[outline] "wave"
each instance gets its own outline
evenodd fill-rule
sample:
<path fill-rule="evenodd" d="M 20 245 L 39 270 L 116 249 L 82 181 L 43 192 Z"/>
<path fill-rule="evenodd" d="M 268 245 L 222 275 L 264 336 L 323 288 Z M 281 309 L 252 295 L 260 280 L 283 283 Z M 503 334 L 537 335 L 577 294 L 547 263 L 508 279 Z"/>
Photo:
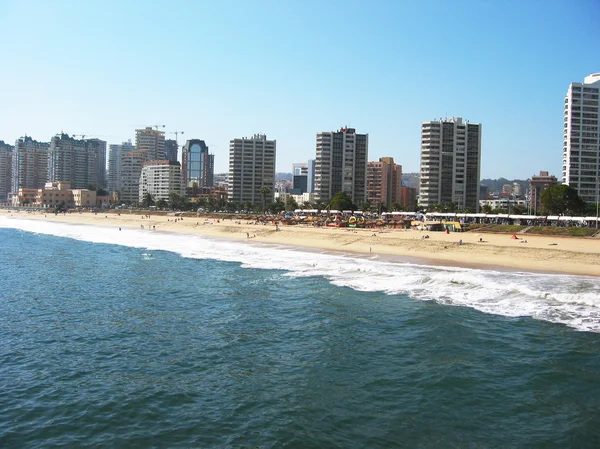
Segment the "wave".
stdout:
<path fill-rule="evenodd" d="M 17 229 L 34 233 L 51 235 L 96 243 L 124 245 L 151 251 L 162 250 L 177 253 L 186 258 L 222 260 L 239 263 L 246 268 L 285 270 L 285 276 L 298 277 L 320 276 L 325 278 L 334 285 L 367 292 L 382 292 L 389 295 L 404 294 L 418 300 L 433 301 L 443 304 L 469 307 L 486 313 L 514 317 L 529 317 L 554 323 L 560 323 L 582 331 L 600 332 L 600 279 L 592 277 L 488 270 L 384 261 L 373 258 L 320 253 L 282 246 L 271 246 L 188 235 L 138 230 L 67 224 L 21 219 L 0 218 L 0 227 Z"/>

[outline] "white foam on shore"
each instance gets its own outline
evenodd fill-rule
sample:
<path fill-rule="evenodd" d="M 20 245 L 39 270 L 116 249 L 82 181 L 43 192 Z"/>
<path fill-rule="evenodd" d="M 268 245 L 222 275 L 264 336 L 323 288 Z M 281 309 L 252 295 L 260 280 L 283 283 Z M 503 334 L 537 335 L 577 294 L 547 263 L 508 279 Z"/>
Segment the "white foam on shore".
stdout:
<path fill-rule="evenodd" d="M 551 274 L 512 272 L 377 261 L 368 258 L 310 252 L 291 248 L 249 244 L 244 242 L 205 238 L 200 236 L 127 229 L 65 224 L 42 221 L 0 217 L 0 228 L 14 228 L 33 233 L 46 234 L 97 243 L 114 244 L 154 251 L 159 250 L 171 251 L 188 258 L 221 260 L 241 263 L 242 267 L 285 270 L 285 276 L 299 277 L 308 276 L 321 276 L 338 286 L 347 287 L 360 291 L 406 294 L 415 299 L 434 301 L 442 304 L 470 307 L 486 313 L 513 317 L 526 316 L 555 323 L 561 323 L 582 331 L 600 332 L 600 278 Z"/>

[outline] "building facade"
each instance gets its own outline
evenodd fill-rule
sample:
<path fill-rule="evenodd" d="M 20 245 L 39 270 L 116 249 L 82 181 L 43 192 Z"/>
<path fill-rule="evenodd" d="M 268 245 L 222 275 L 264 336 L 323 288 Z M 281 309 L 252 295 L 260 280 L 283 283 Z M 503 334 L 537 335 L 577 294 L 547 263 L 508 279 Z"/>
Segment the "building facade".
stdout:
<path fill-rule="evenodd" d="M 292 169 L 292 189 L 295 194 L 302 194 L 308 191 L 308 163 L 294 163 Z"/>
<path fill-rule="evenodd" d="M 12 164 L 12 157 L 14 146 L 7 144 L 3 141 L 0 141 L 0 203 L 8 201 L 8 197 L 11 190 Z"/>
<path fill-rule="evenodd" d="M 15 147 L 12 155 L 11 184 L 11 192 L 16 195 L 20 188 L 31 189 L 36 189 L 43 188 L 48 179 L 48 152 L 50 144 L 46 142 L 37 142 L 30 137 L 26 136 L 18 139 L 15 143 Z"/>
<path fill-rule="evenodd" d="M 240 203 L 249 202 L 253 204 L 262 204 L 264 199 L 267 204 L 272 202 L 274 197 L 275 185 L 276 140 L 268 140 L 265 134 L 256 134 L 252 137 L 234 139 L 230 140 L 229 159 L 229 175 L 228 196 L 230 201 Z M 264 187 L 269 188 L 269 193 L 264 197 L 260 190 Z"/>
<path fill-rule="evenodd" d="M 165 142 L 165 159 L 174 162 L 178 161 L 178 144 L 176 140 L 172 139 L 166 139 Z"/>
<path fill-rule="evenodd" d="M 110 192 L 120 192 L 121 187 L 122 156 L 126 153 L 135 150 L 135 146 L 130 141 L 119 144 L 111 144 L 109 147 L 108 168 L 107 181 L 107 187 Z"/>
<path fill-rule="evenodd" d="M 137 204 L 139 199 L 140 178 L 144 162 L 146 162 L 146 152 L 142 151 L 134 150 L 123 154 L 121 158 L 121 174 L 119 199 L 122 203 L 131 204 Z"/>
<path fill-rule="evenodd" d="M 157 201 L 161 200 L 168 201 L 170 193 L 174 193 L 180 196 L 182 195 L 182 190 L 181 165 L 178 161 L 159 160 L 155 161 L 148 161 L 144 162 L 139 182 L 139 195 L 138 202 L 142 203 L 146 195 L 150 194 L 153 200 Z"/>
<path fill-rule="evenodd" d="M 12 196 L 12 204 L 15 206 L 23 206 L 53 208 L 62 205 L 69 207 L 94 207 L 99 206 L 96 195 L 96 191 L 84 189 L 71 189 L 70 182 L 47 182 L 43 188 L 37 189 L 20 188 L 16 194 Z"/>
<path fill-rule="evenodd" d="M 146 161 L 153 160 L 165 160 L 166 158 L 165 150 L 166 146 L 165 139 L 165 133 L 162 131 L 155 130 L 150 127 L 136 130 L 136 150 L 144 152 L 146 155 Z"/>
<path fill-rule="evenodd" d="M 342 191 L 349 195 L 356 205 L 366 201 L 367 195 L 366 182 L 368 154 L 368 134 L 357 134 L 355 129 L 346 127 L 334 132 L 323 132 L 317 134 L 315 167 L 314 186 L 315 201 L 329 202 L 336 193 Z"/>
<path fill-rule="evenodd" d="M 529 182 L 529 207 L 533 214 L 535 215 L 542 210 L 541 203 L 541 196 L 542 192 L 551 187 L 558 184 L 558 179 L 554 176 L 550 176 L 547 171 L 540 171 L 539 176 L 532 176 Z"/>
<path fill-rule="evenodd" d="M 78 140 L 62 132 L 51 139 L 48 155 L 48 182 L 69 182 L 74 189 L 83 189 L 91 185 L 95 187 L 105 187 L 106 142 L 96 139 Z"/>
<path fill-rule="evenodd" d="M 585 78 L 583 83 L 571 83 L 564 101 L 563 155 L 562 182 L 577 190 L 579 197 L 587 202 L 596 203 L 600 184 L 600 73 L 594 73 Z"/>
<path fill-rule="evenodd" d="M 400 203 L 405 211 L 411 211 L 417 207 L 417 188 L 403 186 L 401 190 L 401 201 Z"/>
<path fill-rule="evenodd" d="M 467 121 L 463 122 L 462 118 L 448 118 L 443 120 L 426 122 L 422 123 L 419 202 L 422 207 L 427 208 L 434 205 L 455 203 L 460 210 L 470 209 L 476 212 L 479 210 L 479 192 L 481 153 L 481 124 L 472 124 Z"/>
<path fill-rule="evenodd" d="M 368 162 L 367 169 L 367 200 L 371 205 L 376 206 L 383 204 L 388 207 L 395 203 L 401 204 L 402 198 L 402 167 L 394 163 L 394 159 L 390 157 L 381 157 L 378 162 Z"/>
<path fill-rule="evenodd" d="M 209 153 L 208 147 L 204 141 L 199 139 L 189 139 L 183 147 L 182 152 L 182 175 L 185 188 L 193 187 L 194 185 L 198 187 L 214 187 L 214 155 Z"/>

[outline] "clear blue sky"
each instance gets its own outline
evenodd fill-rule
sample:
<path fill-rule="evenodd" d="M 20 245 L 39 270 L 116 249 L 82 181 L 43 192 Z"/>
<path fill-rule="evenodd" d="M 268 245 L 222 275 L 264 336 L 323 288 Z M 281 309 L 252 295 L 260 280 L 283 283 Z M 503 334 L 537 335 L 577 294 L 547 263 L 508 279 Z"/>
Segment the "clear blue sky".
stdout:
<path fill-rule="evenodd" d="M 165 123 L 166 131 L 185 130 L 183 138 L 203 138 L 214 152 L 217 173 L 228 170 L 228 140 L 260 133 L 277 140 L 277 171 L 291 171 L 291 164 L 315 157 L 315 134 L 348 125 L 369 134 L 369 160 L 391 155 L 405 172 L 419 171 L 420 122 L 447 116 L 458 116 L 483 125 L 482 177 L 527 178 L 545 169 L 561 178 L 563 100 L 569 84 L 600 70 L 600 8 L 599 0 L 465 1 L 300 1 L 288 0 L 192 1 L 0 0 L 0 87 L 0 139 L 11 143 L 24 133 L 44 142 L 59 131 L 96 136 L 114 144 L 134 137 L 134 128 Z"/>

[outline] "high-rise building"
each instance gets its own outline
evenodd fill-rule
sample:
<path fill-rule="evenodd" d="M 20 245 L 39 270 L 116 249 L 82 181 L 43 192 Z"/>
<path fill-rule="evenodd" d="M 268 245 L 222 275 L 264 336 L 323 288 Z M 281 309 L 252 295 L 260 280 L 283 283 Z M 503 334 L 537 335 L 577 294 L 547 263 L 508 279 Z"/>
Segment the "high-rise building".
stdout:
<path fill-rule="evenodd" d="M 120 193 L 120 202 L 131 204 L 136 204 L 139 199 L 139 183 L 143 165 L 146 160 L 146 151 L 134 150 L 123 154 L 121 158 L 121 170 Z"/>
<path fill-rule="evenodd" d="M 312 160 L 308 160 L 307 167 L 307 193 L 313 193 L 314 191 L 315 179 L 315 159 L 310 159 Z"/>
<path fill-rule="evenodd" d="M 123 154 L 135 150 L 135 146 L 130 141 L 119 144 L 112 144 L 109 146 L 108 169 L 107 185 L 109 192 L 119 192 L 121 189 L 121 181 L 122 159 Z"/>
<path fill-rule="evenodd" d="M 12 168 L 11 193 L 16 194 L 20 188 L 31 189 L 38 189 L 43 188 L 48 179 L 48 152 L 50 144 L 46 142 L 37 142 L 30 137 L 26 136 L 16 140 L 12 158 Z"/>
<path fill-rule="evenodd" d="M 376 206 L 383 204 L 388 207 L 395 203 L 401 204 L 402 198 L 402 166 L 394 163 L 393 157 L 381 157 L 378 162 L 368 162 L 367 169 L 367 200 L 371 205 Z"/>
<path fill-rule="evenodd" d="M 314 185 L 315 200 L 326 203 L 337 193 L 342 191 L 349 195 L 354 203 L 359 204 L 366 201 L 366 178 L 368 154 L 368 134 L 357 134 L 355 129 L 345 127 L 336 132 L 323 132 L 317 134 Z"/>
<path fill-rule="evenodd" d="M 105 187 L 106 142 L 96 139 L 79 140 L 71 137 L 67 134 L 61 133 L 51 139 L 48 155 L 48 182 L 69 182 L 73 189 L 84 189 L 91 185 L 95 187 Z"/>
<path fill-rule="evenodd" d="M 106 164 L 107 160 L 106 156 L 107 144 L 106 142 L 96 138 L 92 138 L 86 140 L 88 148 L 92 149 L 95 153 L 96 166 L 95 169 L 95 182 L 92 183 L 94 186 L 104 188 L 107 186 L 106 175 Z"/>
<path fill-rule="evenodd" d="M 292 187 L 294 194 L 302 194 L 308 191 L 308 163 L 294 163 L 292 169 Z"/>
<path fill-rule="evenodd" d="M 0 141 L 0 202 L 6 202 L 11 189 L 12 160 L 12 156 L 14 148 L 12 145 L 7 144 L 3 141 Z"/>
<path fill-rule="evenodd" d="M 214 155 L 209 153 L 208 147 L 204 141 L 199 139 L 189 139 L 183 147 L 182 152 L 182 178 L 186 188 L 196 185 L 198 187 L 213 187 L 214 183 Z"/>
<path fill-rule="evenodd" d="M 166 160 L 171 161 L 173 162 L 178 161 L 178 144 L 176 140 L 171 139 L 167 139 L 166 141 L 165 139 L 165 152 Z"/>
<path fill-rule="evenodd" d="M 228 197 L 230 201 L 240 203 L 249 202 L 255 204 L 262 204 L 263 196 L 260 190 L 264 187 L 269 188 L 269 192 L 263 199 L 268 203 L 272 202 L 274 197 L 275 183 L 276 140 L 268 140 L 265 134 L 256 134 L 252 137 L 234 139 L 230 140 L 229 163 L 229 178 Z"/>
<path fill-rule="evenodd" d="M 595 203 L 600 186 L 600 139 L 599 135 L 600 127 L 600 73 L 595 73 L 586 77 L 583 83 L 571 83 L 564 101 L 563 161 L 562 172 L 562 182 L 577 190 L 579 197 L 587 202 Z"/>
<path fill-rule="evenodd" d="M 540 176 L 532 176 L 529 182 L 529 206 L 534 215 L 541 212 L 541 196 L 542 192 L 551 187 L 558 184 L 557 177 L 549 175 L 548 171 L 540 171 Z"/>
<path fill-rule="evenodd" d="M 141 204 L 146 194 L 151 194 L 153 201 L 163 200 L 168 201 L 171 193 L 182 195 L 181 165 L 178 161 L 158 160 L 156 161 L 148 161 L 144 162 L 139 182 L 139 195 L 138 199 Z"/>
<path fill-rule="evenodd" d="M 401 199 L 400 203 L 405 211 L 412 211 L 417 205 L 417 188 L 402 186 L 401 191 Z"/>
<path fill-rule="evenodd" d="M 151 127 L 147 127 L 144 129 L 136 129 L 136 150 L 145 152 L 146 156 L 146 160 L 166 160 L 165 149 L 165 133 L 162 131 L 155 130 Z"/>
<path fill-rule="evenodd" d="M 463 122 L 462 118 L 448 118 L 444 120 L 426 122 L 422 123 L 421 155 L 419 203 L 422 207 L 427 208 L 434 205 L 455 203 L 460 210 L 470 209 L 477 212 L 479 207 L 479 194 L 481 147 L 481 124 L 472 124 L 468 122 Z"/>

